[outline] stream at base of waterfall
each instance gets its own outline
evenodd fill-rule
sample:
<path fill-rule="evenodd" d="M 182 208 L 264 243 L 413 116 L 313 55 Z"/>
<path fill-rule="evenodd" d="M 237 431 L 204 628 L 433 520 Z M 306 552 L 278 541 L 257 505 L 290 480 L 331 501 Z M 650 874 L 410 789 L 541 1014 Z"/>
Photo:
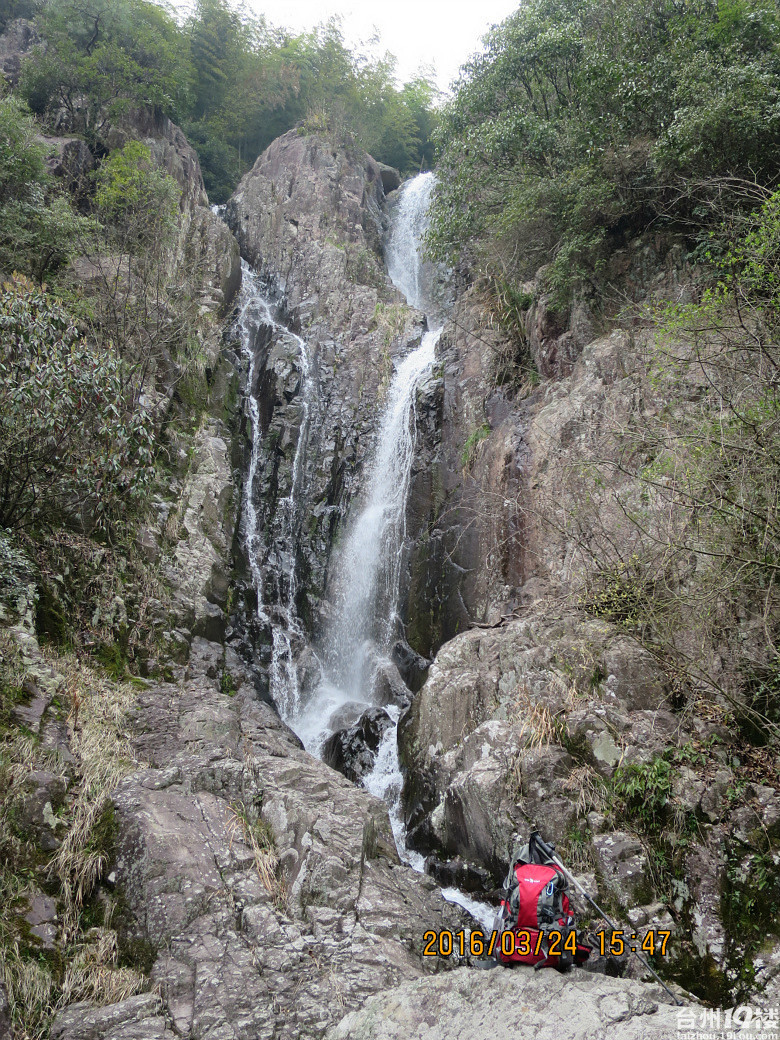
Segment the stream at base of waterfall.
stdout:
<path fill-rule="evenodd" d="M 416 442 L 416 403 L 419 389 L 431 371 L 443 320 L 429 294 L 431 268 L 421 260 L 421 247 L 434 180 L 433 173 L 422 174 L 405 184 L 396 205 L 386 251 L 388 274 L 410 304 L 426 314 L 429 326 L 418 346 L 397 364 L 382 407 L 374 450 L 362 491 L 350 511 L 328 586 L 333 612 L 323 639 L 312 648 L 321 668 L 321 680 L 310 693 L 302 695 L 296 667 L 296 654 L 307 642 L 295 608 L 296 576 L 295 547 L 304 511 L 299 506 L 299 493 L 306 480 L 306 451 L 320 408 L 317 368 L 306 342 L 279 322 L 255 274 L 246 265 L 237 328 L 248 368 L 247 387 L 252 443 L 243 508 L 243 539 L 257 596 L 257 621 L 271 632 L 270 692 L 281 714 L 312 754 L 321 754 L 324 742 L 335 730 L 356 721 L 365 710 L 377 706 L 372 694 L 380 668 L 389 665 L 390 648 L 401 633 L 398 605 L 401 594 L 403 552 L 406 536 L 406 509 Z M 278 502 L 274 516 L 261 524 L 254 491 L 260 460 L 262 433 L 258 403 L 253 392 L 261 328 L 267 341 L 282 338 L 298 357 L 300 422 L 288 496 Z M 402 708 L 392 705 L 382 706 L 392 722 L 383 732 L 371 771 L 361 779 L 363 786 L 386 803 L 400 857 L 417 871 L 424 871 L 424 857 L 407 848 L 401 805 L 402 777 L 398 760 L 397 725 Z M 443 896 L 464 906 L 484 927 L 491 928 L 495 910 L 453 889 L 444 889 Z M 260 567 L 261 554 L 273 560 L 273 567 Z M 273 595 L 268 595 L 269 570 L 273 572 Z"/>

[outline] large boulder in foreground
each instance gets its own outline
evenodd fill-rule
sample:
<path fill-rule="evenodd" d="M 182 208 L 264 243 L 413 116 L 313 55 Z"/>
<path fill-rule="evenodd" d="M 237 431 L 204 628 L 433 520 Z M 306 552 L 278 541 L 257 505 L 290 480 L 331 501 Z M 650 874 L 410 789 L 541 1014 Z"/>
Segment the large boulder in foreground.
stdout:
<path fill-rule="evenodd" d="M 692 1011 L 675 1007 L 659 987 L 578 971 L 565 976 L 553 970 L 537 972 L 527 968 L 484 971 L 462 968 L 441 976 L 406 983 L 392 991 L 372 997 L 361 1010 L 349 1014 L 326 1034 L 326 1040 L 406 1040 L 425 1036 L 425 1040 L 449 1040 L 454 1037 L 472 1040 L 512 1040 L 533 1036 L 537 1040 L 624 1040 L 667 1040 L 678 1035 L 678 1015 Z M 726 1035 L 718 1030 L 711 1031 L 714 1039 Z"/>

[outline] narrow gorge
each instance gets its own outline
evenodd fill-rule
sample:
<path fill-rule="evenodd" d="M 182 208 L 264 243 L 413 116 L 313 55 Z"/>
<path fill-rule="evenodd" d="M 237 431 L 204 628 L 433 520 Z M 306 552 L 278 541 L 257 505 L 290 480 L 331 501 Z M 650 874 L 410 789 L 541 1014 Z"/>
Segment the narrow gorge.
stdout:
<path fill-rule="evenodd" d="M 26 536 L 0 531 L 0 553 L 8 587 L 0 596 L 5 804 L 0 1038 L 16 1040 L 399 1040 L 533 1036 L 539 1040 L 668 1040 L 683 1036 L 680 1014 L 750 1005 L 749 1017 L 712 1026 L 712 1037 L 757 1036 L 780 1002 L 780 757 L 767 730 L 772 676 L 732 691 L 737 646 L 746 660 L 772 625 L 773 582 L 761 587 L 763 618 L 717 595 L 691 612 L 707 551 L 694 517 L 679 518 L 664 494 L 682 478 L 654 439 L 656 426 L 692 425 L 709 383 L 687 372 L 664 383 L 650 310 L 700 298 L 697 267 L 679 235 L 627 226 L 607 258 L 614 296 L 598 307 L 584 290 L 562 305 L 543 266 L 505 302 L 487 283 L 430 257 L 430 217 L 456 177 L 452 167 L 405 178 L 370 156 L 348 132 L 304 122 L 273 139 L 222 206 L 209 205 L 197 153 L 171 120 L 129 107 L 112 130 L 112 148 L 142 145 L 142 164 L 175 186 L 155 337 L 177 321 L 177 290 L 194 303 L 178 336 L 193 356 L 164 345 L 148 364 L 137 399 L 157 450 L 145 508 L 120 565 L 110 536 L 51 534 L 78 562 L 60 574 Z M 669 931 L 669 952 L 652 960 L 680 1005 L 623 949 L 603 952 L 572 973 L 486 966 L 467 949 L 473 929 L 489 932 L 516 846 L 538 829 L 628 936 Z M 99 282 L 114 286 L 105 315 L 137 303 L 138 276 L 120 248 L 101 259 L 86 253 L 70 262 L 66 303 Z M 60 138 L 58 177 L 104 161 L 75 134 Z M 685 549 L 640 579 L 640 555 L 673 528 Z M 673 591 L 677 640 L 664 640 L 647 604 Z M 446 956 L 424 956 L 426 932 L 463 934 L 465 947 Z M 597 935 L 605 923 L 575 896 L 579 928 Z M 0 55 L 37 46 L 12 22 Z M 66 637 L 69 611 L 79 620 L 79 638 Z M 16 280 L 4 292 L 31 292 Z"/>

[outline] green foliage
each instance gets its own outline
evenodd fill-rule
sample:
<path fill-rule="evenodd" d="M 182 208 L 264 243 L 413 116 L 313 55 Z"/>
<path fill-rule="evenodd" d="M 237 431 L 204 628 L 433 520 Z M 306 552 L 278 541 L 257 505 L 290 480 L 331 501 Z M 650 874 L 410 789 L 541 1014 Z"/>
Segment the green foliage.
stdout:
<path fill-rule="evenodd" d="M 142 496 L 152 476 L 153 451 L 150 418 L 128 394 L 127 371 L 122 361 L 112 354 L 99 352 L 82 338 L 70 314 L 46 292 L 19 278 L 0 288 L 0 527 L 13 528 L 66 521 L 77 522 L 88 529 L 108 527 L 132 502 Z"/>
<path fill-rule="evenodd" d="M 769 844 L 759 849 L 747 850 L 741 842 L 731 841 L 727 847 L 725 876 L 721 893 L 721 913 L 733 948 L 730 952 L 737 955 L 737 962 L 752 964 L 752 957 L 766 940 L 767 933 L 777 935 L 780 927 L 780 853 Z"/>
<path fill-rule="evenodd" d="M 30 19 L 34 17 L 40 7 L 40 0 L 3 0 L 0 3 L 0 34 L 4 31 L 9 22 L 19 18 Z"/>
<path fill-rule="evenodd" d="M 0 529 L 0 613 L 11 617 L 15 616 L 21 604 L 25 603 L 28 597 L 30 588 L 35 582 L 35 575 L 30 561 L 13 537 L 12 532 Z"/>
<path fill-rule="evenodd" d="M 175 180 L 156 165 L 147 146 L 137 141 L 130 141 L 123 148 L 113 151 L 101 165 L 97 173 L 95 199 L 96 209 L 113 242 L 124 252 L 141 253 L 148 252 L 153 245 L 158 249 L 168 243 L 177 229 L 178 205 L 181 192 Z"/>
<path fill-rule="evenodd" d="M 461 452 L 461 463 L 463 467 L 468 467 L 471 463 L 475 454 L 477 447 L 481 441 L 489 437 L 491 431 L 490 427 L 487 423 L 483 423 L 472 431 L 467 439 Z"/>
<path fill-rule="evenodd" d="M 191 70 L 177 24 L 162 6 L 145 0 L 50 0 L 40 14 L 40 27 L 47 46 L 24 64 L 20 89 L 36 114 L 53 116 L 59 111 L 65 110 L 72 129 L 82 132 L 93 144 L 101 142 L 109 127 L 133 106 L 152 107 L 176 119 L 186 112 L 190 101 Z"/>
<path fill-rule="evenodd" d="M 616 770 L 611 782 L 611 790 L 623 816 L 638 823 L 648 832 L 656 832 L 663 826 L 666 809 L 672 790 L 673 773 L 671 764 L 662 757 L 657 757 L 648 762 L 639 764 L 633 763 Z"/>
<path fill-rule="evenodd" d="M 647 618 L 647 602 L 652 590 L 641 558 L 635 552 L 626 560 L 620 560 L 591 576 L 587 594 L 580 598 L 580 605 L 595 617 L 603 618 L 629 631 L 635 631 Z"/>
<path fill-rule="evenodd" d="M 619 0 L 607 5 L 591 0 L 532 0 L 487 35 L 485 52 L 467 65 L 452 101 L 444 108 L 438 135 L 442 166 L 430 244 L 435 257 L 487 277 L 520 282 L 545 264 L 548 285 L 562 302 L 601 279 L 609 252 L 652 222 L 656 229 L 676 225 L 694 237 L 725 212 L 741 211 L 753 204 L 748 183 L 765 183 L 777 173 L 774 157 L 780 144 L 780 17 L 776 6 L 761 0 Z"/>
<path fill-rule="evenodd" d="M 90 223 L 77 215 L 65 197 L 56 194 L 52 180 L 45 167 L 46 149 L 37 142 L 38 129 L 30 113 L 19 99 L 11 96 L 0 99 L 0 274 L 17 271 L 40 280 L 63 264 L 75 252 L 77 237 L 90 227 Z"/>

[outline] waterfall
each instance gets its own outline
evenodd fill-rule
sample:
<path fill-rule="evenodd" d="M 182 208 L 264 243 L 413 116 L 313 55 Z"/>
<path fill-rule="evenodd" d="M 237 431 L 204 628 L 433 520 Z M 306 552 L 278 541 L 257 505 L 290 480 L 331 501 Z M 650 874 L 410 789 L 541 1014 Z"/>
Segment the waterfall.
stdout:
<path fill-rule="evenodd" d="M 308 749 L 316 754 L 334 727 L 330 721 L 348 705 L 357 711 L 373 704 L 373 678 L 378 664 L 388 657 L 392 644 L 400 633 L 398 610 L 406 529 L 406 509 L 416 442 L 416 403 L 418 390 L 431 369 L 442 326 L 425 332 L 418 347 L 397 365 L 385 399 L 377 433 L 377 441 L 358 508 L 348 522 L 345 539 L 338 552 L 331 586 L 335 601 L 334 618 L 327 631 L 320 656 L 325 669 L 322 683 L 300 713 L 289 721 Z M 421 242 L 435 179 L 432 173 L 422 174 L 402 188 L 387 248 L 388 273 L 413 306 L 426 310 L 425 287 L 431 265 L 423 263 Z"/>
<path fill-rule="evenodd" d="M 243 501 L 244 545 L 257 598 L 257 619 L 263 627 L 270 630 L 272 642 L 269 675 L 271 696 L 284 717 L 294 716 L 300 708 L 300 694 L 295 658 L 296 647 L 303 644 L 305 637 L 296 609 L 297 576 L 296 569 L 296 547 L 302 516 L 300 491 L 305 477 L 305 461 L 312 421 L 318 405 L 317 382 L 307 343 L 274 318 L 271 303 L 254 271 L 242 261 L 243 278 L 236 329 L 247 365 L 247 393 L 252 443 Z M 290 478 L 289 493 L 278 501 L 274 515 L 262 523 L 257 509 L 258 489 L 257 484 L 263 460 L 262 452 L 263 442 L 259 405 L 254 392 L 259 355 L 258 340 L 264 336 L 271 341 L 289 341 L 295 350 L 300 381 L 299 393 L 300 421 Z M 273 596 L 268 586 L 269 571 L 273 579 Z"/>
<path fill-rule="evenodd" d="M 270 691 L 282 716 L 297 733 L 308 750 L 318 754 L 327 735 L 357 719 L 374 702 L 373 679 L 401 631 L 399 613 L 406 532 L 406 511 L 416 445 L 416 405 L 419 389 L 431 370 L 443 320 L 434 266 L 423 261 L 421 243 L 435 178 L 426 172 L 401 188 L 386 252 L 389 276 L 411 305 L 424 312 L 430 326 L 417 347 L 398 363 L 385 397 L 364 488 L 347 521 L 343 542 L 336 554 L 330 589 L 333 616 L 317 654 L 323 677 L 306 701 L 302 701 L 295 659 L 306 640 L 296 609 L 296 547 L 305 510 L 306 472 L 311 430 L 321 416 L 316 368 L 306 342 L 278 322 L 255 274 L 245 265 L 237 329 L 248 366 L 247 391 L 252 438 L 243 509 L 245 546 L 257 595 L 257 620 L 271 634 Z M 270 342 L 290 340 L 296 355 L 300 384 L 295 398 L 301 414 L 287 495 L 278 500 L 272 516 L 259 517 L 257 483 L 267 459 L 263 454 L 263 430 L 255 387 L 259 355 L 258 340 L 264 335 Z M 398 758 L 397 725 L 401 709 L 390 704 L 384 708 L 393 723 L 384 731 L 371 772 L 363 778 L 363 786 L 386 802 L 394 835 L 401 858 L 418 871 L 424 871 L 424 857 L 408 849 L 401 807 L 402 776 Z M 488 928 L 494 912 L 455 889 L 445 889 L 443 896 L 462 905 Z"/>

